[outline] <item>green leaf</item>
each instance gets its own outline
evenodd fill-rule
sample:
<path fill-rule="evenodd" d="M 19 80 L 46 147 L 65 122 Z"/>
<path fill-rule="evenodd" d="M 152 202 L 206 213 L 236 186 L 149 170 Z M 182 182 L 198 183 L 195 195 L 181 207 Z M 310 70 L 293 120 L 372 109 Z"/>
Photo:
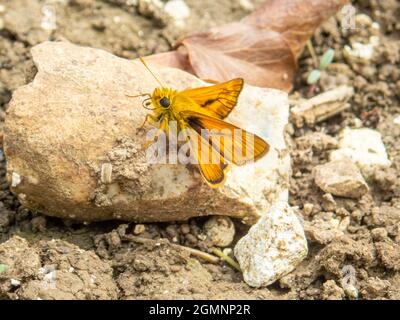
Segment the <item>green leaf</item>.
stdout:
<path fill-rule="evenodd" d="M 0 273 L 6 272 L 8 270 L 8 266 L 4 264 L 0 264 Z"/>
<path fill-rule="evenodd" d="M 336 51 L 332 49 L 328 49 L 321 58 L 320 63 L 320 69 L 323 70 L 327 68 L 332 62 L 334 58 L 335 52 Z"/>
<path fill-rule="evenodd" d="M 321 74 L 321 71 L 316 69 L 315 69 L 311 71 L 307 79 L 307 83 L 310 85 L 317 83 L 320 78 Z"/>

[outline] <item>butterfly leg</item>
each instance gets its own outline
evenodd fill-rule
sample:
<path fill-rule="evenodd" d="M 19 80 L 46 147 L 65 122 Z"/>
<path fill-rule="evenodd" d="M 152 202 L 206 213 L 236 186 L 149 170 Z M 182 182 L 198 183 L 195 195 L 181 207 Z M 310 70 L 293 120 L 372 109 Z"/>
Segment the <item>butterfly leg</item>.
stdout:
<path fill-rule="evenodd" d="M 156 122 L 159 120 L 156 117 L 150 114 L 147 114 L 143 122 L 139 128 L 137 129 L 141 130 L 143 129 L 145 125 L 149 120 L 149 118 L 152 122 Z"/>
<path fill-rule="evenodd" d="M 149 118 L 153 121 L 158 123 L 158 125 L 159 129 L 165 132 L 166 129 L 168 124 L 166 117 L 161 117 L 161 119 L 159 119 L 151 115 L 147 115 L 145 121 L 141 127 L 141 129 L 144 125 L 147 119 L 148 118 Z M 144 143 L 144 148 L 147 149 L 150 145 L 154 143 L 154 139 L 152 140 L 146 141 L 145 145 Z"/>

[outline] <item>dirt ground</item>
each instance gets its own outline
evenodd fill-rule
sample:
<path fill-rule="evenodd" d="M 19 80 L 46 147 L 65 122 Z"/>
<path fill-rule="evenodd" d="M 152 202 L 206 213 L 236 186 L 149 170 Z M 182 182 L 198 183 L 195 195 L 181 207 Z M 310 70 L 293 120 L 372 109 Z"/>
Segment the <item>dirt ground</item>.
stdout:
<path fill-rule="evenodd" d="M 190 258 L 187 253 L 171 243 L 207 250 L 209 245 L 203 236 L 204 217 L 185 222 L 139 225 L 132 223 L 108 222 L 85 225 L 42 216 L 23 208 L 9 190 L 5 178 L 5 160 L 0 150 L 0 264 L 7 265 L 11 272 L 0 273 L 0 299 L 215 299 L 400 299 L 400 146 L 397 142 L 400 137 L 400 125 L 394 122 L 400 111 L 400 2 L 395 0 L 366 0 L 353 2 L 359 13 L 365 13 L 381 25 L 379 54 L 373 64 L 363 66 L 344 57 L 342 52 L 351 37 L 365 38 L 370 36 L 368 29 L 345 30 L 339 27 L 338 17 L 333 17 L 317 31 L 313 42 L 318 55 L 330 47 L 336 50 L 336 59 L 323 75 L 316 92 L 324 91 L 341 84 L 353 86 L 356 92 L 350 110 L 312 128 L 297 128 L 291 123 L 287 129 L 290 136 L 293 168 L 290 189 L 290 204 L 299 207 L 309 243 L 309 255 L 296 270 L 267 288 L 255 289 L 245 284 L 240 273 L 222 263 L 217 265 Z M 2 126 L 9 100 L 14 89 L 31 81 L 35 71 L 29 51 L 32 46 L 45 40 L 67 39 L 71 42 L 105 49 L 119 56 L 130 58 L 169 50 L 177 39 L 185 34 L 240 19 L 252 10 L 245 3 L 253 3 L 255 8 L 264 1 L 214 0 L 185 0 L 191 10 L 191 17 L 183 28 L 177 28 L 164 12 L 148 1 L 102 0 L 55 0 L 51 1 L 27 0 L 0 0 L 0 126 Z M 356 118 L 360 119 L 363 126 L 377 129 L 381 133 L 392 164 L 391 168 L 376 171 L 369 182 L 370 192 L 359 200 L 331 197 L 317 188 L 310 174 L 315 165 L 327 162 L 330 149 L 334 147 L 338 134 L 343 127 L 360 125 Z M 313 63 L 307 51 L 301 58 L 295 90 L 306 96 L 311 93 L 305 79 Z M 50 32 L 41 28 L 43 7 L 46 3 L 54 6 L 57 16 L 57 29 Z M 343 280 L 347 272 L 355 272 L 354 291 L 343 289 Z M 332 219 L 350 221 L 340 235 L 331 228 Z M 237 238 L 247 229 L 236 221 Z M 132 238 L 133 233 L 149 240 L 140 244 Z"/>

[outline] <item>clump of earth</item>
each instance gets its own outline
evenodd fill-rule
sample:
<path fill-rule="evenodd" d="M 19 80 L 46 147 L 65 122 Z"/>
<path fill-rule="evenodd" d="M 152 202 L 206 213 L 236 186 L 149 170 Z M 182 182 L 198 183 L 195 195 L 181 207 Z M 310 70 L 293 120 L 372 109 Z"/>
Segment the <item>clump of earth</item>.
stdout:
<path fill-rule="evenodd" d="M 362 64 L 347 57 L 343 48 L 356 38 L 362 41 L 370 36 L 368 28 L 345 29 L 340 26 L 339 16 L 330 19 L 314 34 L 313 43 L 318 56 L 330 48 L 336 49 L 335 60 L 323 74 L 317 86 L 311 90 L 306 82 L 307 74 L 313 67 L 312 59 L 306 50 L 300 59 L 294 91 L 307 97 L 343 84 L 353 87 L 355 92 L 350 109 L 335 117 L 311 127 L 298 128 L 290 123 L 288 127 L 293 169 L 290 187 L 290 204 L 298 207 L 309 244 L 309 255 L 296 269 L 265 289 L 250 288 L 243 280 L 241 273 L 225 263 L 215 264 L 190 256 L 181 246 L 207 251 L 213 246 L 203 227 L 208 218 L 197 218 L 182 222 L 145 224 L 125 223 L 114 221 L 86 224 L 42 216 L 21 206 L 17 198 L 10 193 L 5 177 L 5 158 L 0 154 L 0 267 L 8 266 L 12 272 L 0 270 L 0 299 L 154 299 L 159 298 L 248 299 L 400 299 L 400 147 L 397 142 L 400 136 L 400 4 L 396 0 L 380 1 L 353 1 L 358 13 L 363 13 L 381 26 L 375 33 L 381 40 L 378 56 L 371 64 Z M 54 1 L 47 7 L 43 1 L 31 0 L 28 8 L 23 0 L 0 2 L 0 129 L 3 125 L 6 112 L 13 90 L 31 81 L 36 72 L 29 51 L 31 47 L 45 40 L 67 40 L 74 43 L 104 49 L 124 58 L 134 58 L 170 50 L 176 40 L 186 34 L 237 20 L 245 16 L 263 2 L 238 0 L 206 1 L 185 0 L 191 16 L 178 25 L 155 1 L 88 0 Z M 318 189 L 311 173 L 314 167 L 328 162 L 332 144 L 344 127 L 367 127 L 380 131 L 392 164 L 390 168 L 376 170 L 368 181 L 369 191 L 360 198 L 354 199 L 333 196 Z M 231 255 L 231 248 L 249 228 L 234 220 L 236 233 L 234 241 L 223 251 Z"/>

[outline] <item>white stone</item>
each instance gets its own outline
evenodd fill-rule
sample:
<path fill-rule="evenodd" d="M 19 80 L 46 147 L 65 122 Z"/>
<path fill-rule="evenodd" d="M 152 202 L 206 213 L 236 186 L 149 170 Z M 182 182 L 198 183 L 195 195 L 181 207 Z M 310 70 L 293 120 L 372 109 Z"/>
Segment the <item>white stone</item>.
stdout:
<path fill-rule="evenodd" d="M 344 48 L 343 53 L 346 58 L 362 63 L 368 63 L 372 62 L 376 58 L 376 54 L 377 50 L 376 49 L 380 44 L 380 40 L 379 36 L 374 35 L 369 37 L 368 42 L 369 43 L 354 42 L 350 45 L 345 45 Z"/>
<path fill-rule="evenodd" d="M 255 9 L 253 2 L 250 0 L 239 0 L 239 5 L 244 9 L 248 11 L 251 11 Z"/>
<path fill-rule="evenodd" d="M 15 287 L 19 287 L 21 284 L 22 283 L 18 280 L 14 279 L 10 279 L 11 285 Z"/>
<path fill-rule="evenodd" d="M 374 170 L 381 167 L 390 167 L 391 163 L 389 159 L 384 145 L 382 141 L 381 134 L 375 130 L 367 128 L 354 129 L 346 128 L 340 133 L 339 144 L 339 149 L 332 151 L 330 156 L 331 160 L 341 160 L 345 158 L 350 158 L 360 169 L 362 173 L 366 178 L 370 177 Z"/>
<path fill-rule="evenodd" d="M 234 249 L 234 254 L 238 261 L 243 272 L 244 281 L 251 286 L 256 287 L 267 286 L 290 272 L 306 257 L 308 250 L 306 238 L 302 226 L 293 209 L 286 204 L 281 203 L 275 205 L 263 215 L 257 223 L 251 227 L 249 233 L 239 240 Z"/>
<path fill-rule="evenodd" d="M 288 97 L 286 93 L 278 90 L 259 88 L 245 85 L 237 105 L 225 120 L 263 137 L 271 146 L 268 154 L 256 162 L 239 167 L 233 165 L 228 172 L 225 185 L 213 190 L 204 182 L 196 166 L 180 164 L 150 164 L 146 159 L 146 133 L 138 129 L 149 112 L 143 108 L 141 99 L 126 96 L 141 93 L 152 92 L 158 84 L 140 62 L 123 59 L 102 50 L 84 47 L 62 42 L 45 42 L 32 48 L 32 56 L 38 72 L 33 82 L 15 90 L 9 106 L 4 128 L 4 148 L 7 161 L 7 179 L 11 183 L 13 172 L 17 172 L 24 179 L 10 190 L 16 194 L 24 193 L 27 197 L 23 202 L 26 207 L 54 216 L 79 220 L 85 222 L 118 218 L 123 220 L 140 222 L 185 220 L 194 217 L 209 215 L 227 215 L 239 218 L 249 224 L 253 223 L 275 203 L 280 201 L 287 202 L 290 171 L 290 160 L 284 137 L 284 129 L 288 122 Z M 177 69 L 159 68 L 150 64 L 161 79 L 174 89 L 180 90 L 208 85 L 192 75 Z M 101 168 L 104 163 L 112 164 L 112 184 L 103 173 L 103 182 L 101 178 Z M 144 130 L 153 128 L 148 124 Z"/>
<path fill-rule="evenodd" d="M 101 181 L 106 184 L 108 184 L 112 182 L 112 164 L 108 163 L 103 163 L 101 167 Z"/>
<path fill-rule="evenodd" d="M 396 116 L 398 117 L 395 117 L 393 121 L 394 121 L 394 124 L 400 125 L 400 116 Z"/>
<path fill-rule="evenodd" d="M 190 10 L 185 1 L 183 0 L 170 0 L 165 4 L 164 9 L 167 14 L 174 19 L 175 25 L 182 27 L 184 26 L 185 19 L 187 19 L 190 15 Z"/>
<path fill-rule="evenodd" d="M 11 182 L 11 186 L 14 187 L 19 186 L 17 185 L 21 182 L 21 178 L 19 174 L 15 172 L 12 172 Z"/>
<path fill-rule="evenodd" d="M 368 61 L 372 60 L 375 46 L 371 43 L 365 44 L 357 42 L 356 42 L 351 45 L 353 46 L 345 45 L 344 48 L 344 52 L 345 56 L 350 57 L 356 58 L 360 60 L 368 62 Z"/>

